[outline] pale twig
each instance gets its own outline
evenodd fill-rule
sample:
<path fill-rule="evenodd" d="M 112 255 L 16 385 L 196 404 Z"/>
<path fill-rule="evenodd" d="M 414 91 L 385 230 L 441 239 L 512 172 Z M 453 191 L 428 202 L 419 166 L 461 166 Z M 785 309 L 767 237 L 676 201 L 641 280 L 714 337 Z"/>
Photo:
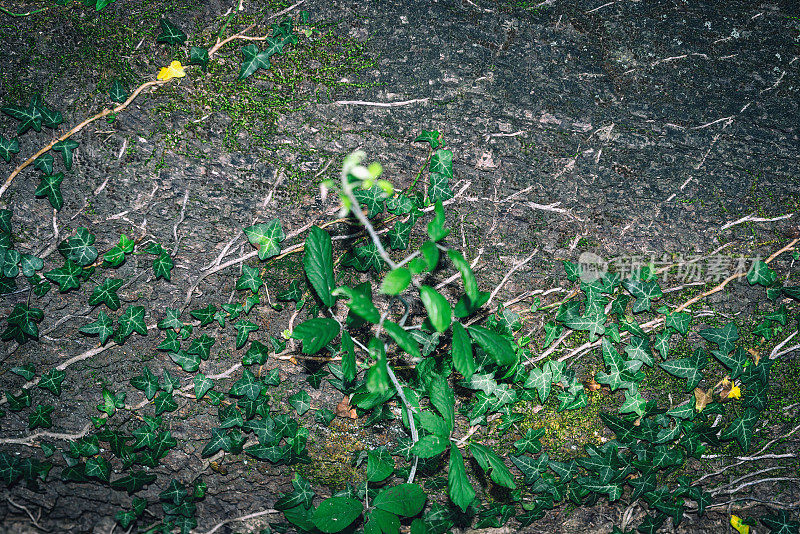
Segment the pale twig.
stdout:
<path fill-rule="evenodd" d="M 789 349 L 782 350 L 784 346 L 789 341 L 800 332 L 796 330 L 773 349 L 770 354 L 769 359 L 775 359 L 783 355 L 798 349 L 800 348 L 800 345 L 795 345 L 788 348 Z"/>
<path fill-rule="evenodd" d="M 213 527 L 209 530 L 203 534 L 212 534 L 227 524 L 235 522 L 239 522 L 246 521 L 257 518 L 262 516 L 271 514 L 280 513 L 280 510 L 271 509 L 267 509 L 259 512 L 253 513 L 238 517 L 226 519 L 220 522 Z"/>
<path fill-rule="evenodd" d="M 211 268 L 219 265 L 222 260 L 227 254 L 230 249 L 243 233 L 241 229 L 236 234 L 224 247 L 216 259 L 201 269 L 201 271 L 205 271 Z"/>
<path fill-rule="evenodd" d="M 709 492 L 713 495 L 716 495 L 720 493 L 733 494 L 747 487 L 748 487 L 769 482 L 788 481 L 796 482 L 800 480 L 800 478 L 794 477 L 774 477 L 770 478 L 759 479 L 754 481 L 747 482 L 740 485 L 735 488 L 723 491 L 716 491 Z"/>
<path fill-rule="evenodd" d="M 474 425 L 469 428 L 466 434 L 459 439 L 453 442 L 457 447 L 461 448 L 465 445 L 467 440 L 479 429 L 479 425 Z"/>
<path fill-rule="evenodd" d="M 175 243 L 172 252 L 173 258 L 176 254 L 180 243 L 180 239 L 177 232 L 179 226 L 185 219 L 185 212 L 186 206 L 189 196 L 189 190 L 187 189 L 185 193 L 178 221 L 177 221 L 173 227 L 173 235 Z"/>
<path fill-rule="evenodd" d="M 732 281 L 747 275 L 746 271 L 741 273 L 736 273 L 730 276 L 717 286 L 712 289 L 697 296 L 687 301 L 674 310 L 673 313 L 676 313 L 682 311 L 696 302 L 706 297 L 722 290 L 726 285 Z M 763 262 L 768 264 L 781 254 L 787 251 L 793 250 L 795 244 L 797 244 L 800 239 L 794 239 L 788 244 L 774 253 Z"/>
<path fill-rule="evenodd" d="M 10 497 L 6 497 L 7 501 L 13 506 L 24 511 L 30 519 L 33 525 L 38 529 L 44 532 L 50 532 L 50 529 L 44 527 L 39 524 L 39 520 L 41 519 L 42 511 L 40 506 L 39 513 L 35 517 L 29 509 L 25 506 L 17 503 L 13 501 Z"/>
<path fill-rule="evenodd" d="M 491 293 L 489 298 L 486 303 L 488 306 L 502 287 L 512 275 L 513 273 L 526 264 L 538 253 L 538 247 L 526 258 L 515 265 L 508 271 L 498 285 L 494 289 Z"/>
<path fill-rule="evenodd" d="M 614 1 L 610 1 L 612 2 L 608 2 L 602 5 L 592 9 L 586 12 L 585 14 L 588 14 L 599 10 L 603 8 L 614 4 L 616 2 Z"/>
<path fill-rule="evenodd" d="M 334 102 L 338 105 L 357 105 L 375 107 L 396 107 L 427 102 L 430 98 L 423 98 L 419 99 L 415 99 L 403 101 L 391 102 L 386 103 L 384 102 L 374 102 L 355 100 L 343 100 Z"/>
<path fill-rule="evenodd" d="M 441 289 L 461 276 L 460 272 L 457 272 L 441 282 L 434 287 L 438 290 Z M 483 248 L 480 248 L 477 255 L 473 260 L 470 265 L 471 268 L 474 269 L 480 258 L 483 252 Z M 409 261 L 418 255 L 419 255 L 419 252 L 415 252 L 407 257 L 402 262 L 398 263 L 398 266 L 401 266 Z"/>
<path fill-rule="evenodd" d="M 723 225 L 719 230 L 724 230 L 731 227 L 748 222 L 772 222 L 780 220 L 787 219 L 793 217 L 794 213 L 790 213 L 784 215 L 772 218 L 754 217 L 754 214 L 751 214 L 734 221 L 729 222 Z"/>
<path fill-rule="evenodd" d="M 0 444 L 6 445 L 9 444 L 25 445 L 32 446 L 35 441 L 43 438 L 47 438 L 70 441 L 75 441 L 87 435 L 92 427 L 92 423 L 87 423 L 82 430 L 76 433 L 60 433 L 47 431 L 43 431 L 21 438 L 6 438 L 0 439 Z"/>

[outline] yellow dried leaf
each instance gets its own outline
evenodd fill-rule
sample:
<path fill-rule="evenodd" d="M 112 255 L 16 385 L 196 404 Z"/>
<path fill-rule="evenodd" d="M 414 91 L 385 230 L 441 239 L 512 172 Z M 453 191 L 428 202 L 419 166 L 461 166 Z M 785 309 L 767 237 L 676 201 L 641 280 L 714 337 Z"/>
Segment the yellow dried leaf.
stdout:
<path fill-rule="evenodd" d="M 725 398 L 732 399 L 740 399 L 741 397 L 741 392 L 739 387 L 735 385 L 733 385 L 728 393 L 727 397 Z"/>
<path fill-rule="evenodd" d="M 735 530 L 741 534 L 749 534 L 750 526 L 742 522 L 740 518 L 735 515 L 731 515 L 730 524 Z"/>
<path fill-rule="evenodd" d="M 173 78 L 177 78 L 184 77 L 186 74 L 180 62 L 178 61 L 174 61 L 167 67 L 165 67 L 160 70 L 157 76 L 157 80 L 161 80 L 165 81 L 169 80 Z"/>
<path fill-rule="evenodd" d="M 694 392 L 695 398 L 695 408 L 697 412 L 701 412 L 713 399 L 711 395 L 700 388 L 695 388 Z"/>

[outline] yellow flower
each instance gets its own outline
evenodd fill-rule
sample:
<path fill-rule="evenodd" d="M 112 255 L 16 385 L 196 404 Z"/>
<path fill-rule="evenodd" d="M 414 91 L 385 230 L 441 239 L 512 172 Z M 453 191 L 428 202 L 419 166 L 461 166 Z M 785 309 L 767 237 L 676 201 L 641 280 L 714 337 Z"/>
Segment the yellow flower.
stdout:
<path fill-rule="evenodd" d="M 733 385 L 730 390 L 727 397 L 729 399 L 740 399 L 741 397 L 741 392 L 739 387 L 735 385 Z"/>
<path fill-rule="evenodd" d="M 178 61 L 173 61 L 169 66 L 161 69 L 157 76 L 157 80 L 162 80 L 166 81 L 173 78 L 177 78 L 184 77 L 186 74 L 180 62 Z"/>
<path fill-rule="evenodd" d="M 749 534 L 750 526 L 743 523 L 739 517 L 735 515 L 731 515 L 730 524 L 735 530 L 741 534 Z"/>

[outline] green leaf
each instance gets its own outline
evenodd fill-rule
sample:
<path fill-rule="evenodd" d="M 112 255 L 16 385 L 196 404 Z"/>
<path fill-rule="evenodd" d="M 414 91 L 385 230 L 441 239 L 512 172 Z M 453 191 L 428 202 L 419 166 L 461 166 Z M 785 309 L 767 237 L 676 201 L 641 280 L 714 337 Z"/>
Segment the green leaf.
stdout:
<path fill-rule="evenodd" d="M 440 148 L 434 151 L 431 156 L 430 167 L 430 172 L 442 174 L 448 178 L 452 178 L 452 162 L 453 156 L 452 151 Z"/>
<path fill-rule="evenodd" d="M 741 375 L 750 362 L 748 352 L 741 347 L 736 347 L 736 349 L 730 354 L 715 350 L 711 351 L 715 358 L 721 362 L 726 367 L 730 370 L 730 378 L 735 379 Z"/>
<path fill-rule="evenodd" d="M 542 367 L 534 367 L 531 371 L 524 385 L 525 389 L 535 388 L 539 394 L 540 403 L 544 404 L 550 393 L 553 380 L 552 373 L 549 364 Z"/>
<path fill-rule="evenodd" d="M 65 292 L 79 287 L 80 285 L 78 278 L 82 271 L 82 267 L 71 260 L 66 260 L 65 264 L 60 268 L 44 273 L 45 277 L 59 285 L 60 292 Z"/>
<path fill-rule="evenodd" d="M 37 105 L 36 107 L 41 115 L 41 124 L 49 128 L 54 129 L 58 127 L 63 121 L 63 115 L 58 111 L 52 110 L 44 105 Z"/>
<path fill-rule="evenodd" d="M 376 338 L 371 338 L 368 346 L 370 357 L 374 360 L 374 364 L 368 370 L 366 376 L 366 385 L 369 392 L 379 397 L 385 394 L 389 391 L 389 381 L 386 356 L 383 342 Z"/>
<path fill-rule="evenodd" d="M 125 102 L 129 95 L 127 90 L 119 79 L 114 79 L 110 87 L 109 93 L 109 97 L 112 102 L 121 103 Z"/>
<path fill-rule="evenodd" d="M 491 479 L 498 484 L 513 490 L 516 488 L 512 475 L 500 457 L 495 454 L 492 450 L 477 443 L 470 443 L 470 449 L 471 453 L 483 470 L 490 475 Z"/>
<path fill-rule="evenodd" d="M 239 79 L 242 80 L 250 76 L 258 70 L 262 68 L 266 70 L 270 68 L 269 54 L 265 51 L 259 51 L 258 45 L 250 44 L 242 47 L 241 51 L 243 58 L 241 65 L 239 76 Z"/>
<path fill-rule="evenodd" d="M 598 383 L 607 384 L 612 391 L 622 388 L 631 388 L 643 378 L 638 372 L 642 364 L 641 360 L 626 360 L 621 357 L 609 339 L 605 337 L 602 340 L 602 351 L 603 357 L 606 367 L 606 371 L 596 373 L 595 379 Z"/>
<path fill-rule="evenodd" d="M 123 280 L 119 279 L 106 278 L 103 283 L 96 287 L 89 299 L 89 305 L 94 306 L 103 303 L 111 310 L 117 310 L 120 306 L 120 299 L 116 292 L 120 289 L 124 282 Z"/>
<path fill-rule="evenodd" d="M 428 393 L 431 403 L 439 412 L 452 430 L 454 423 L 454 393 L 444 378 L 439 375 L 434 375 L 427 384 Z"/>
<path fill-rule="evenodd" d="M 167 307 L 165 311 L 165 317 L 157 323 L 157 327 L 162 330 L 170 329 L 176 331 L 180 331 L 183 327 L 183 323 L 180 319 L 180 310 Z"/>
<path fill-rule="evenodd" d="M 99 313 L 97 320 L 82 327 L 78 330 L 82 333 L 90 335 L 96 334 L 99 336 L 100 346 L 104 345 L 109 337 L 113 334 L 113 321 L 106 313 L 101 310 Z"/>
<path fill-rule="evenodd" d="M 407 288 L 411 281 L 411 275 L 407 268 L 400 267 L 391 271 L 385 276 L 380 289 L 380 293 L 391 295 L 398 295 Z"/>
<path fill-rule="evenodd" d="M 420 296 L 428 314 L 428 318 L 435 329 L 439 332 L 444 332 L 451 324 L 452 311 L 450 306 L 446 299 L 432 287 L 424 285 L 420 285 Z"/>
<path fill-rule="evenodd" d="M 326 318 L 315 318 L 304 322 L 293 329 L 292 336 L 293 339 L 298 339 L 302 341 L 302 352 L 306 354 L 313 354 L 319 351 L 339 334 L 340 330 L 340 326 L 334 319 Z"/>
<path fill-rule="evenodd" d="M 28 107 L 16 105 L 8 105 L 0 109 L 4 113 L 14 118 L 20 122 L 17 131 L 18 136 L 23 134 L 32 128 L 37 132 L 41 131 L 41 113 L 33 101 Z"/>
<path fill-rule="evenodd" d="M 455 504 L 465 513 L 474 499 L 476 494 L 466 474 L 464 460 L 460 450 L 454 446 L 450 448 L 450 453 L 448 475 L 448 493 L 451 500 Z"/>
<path fill-rule="evenodd" d="M 771 530 L 771 534 L 797 534 L 800 529 L 800 522 L 791 519 L 791 514 L 789 511 L 781 509 L 777 509 L 773 515 L 766 515 L 759 518 L 759 521 L 765 526 Z"/>
<path fill-rule="evenodd" d="M 83 227 L 78 227 L 75 235 L 64 240 L 58 246 L 59 252 L 67 259 L 73 261 L 81 266 L 87 266 L 96 260 L 98 256 L 97 250 L 93 245 L 96 237 Z"/>
<path fill-rule="evenodd" d="M 736 439 L 744 453 L 748 451 L 754 428 L 760 416 L 760 412 L 753 408 L 747 408 L 743 414 L 732 422 L 721 435 L 719 439 L 724 440 Z"/>
<path fill-rule="evenodd" d="M 429 434 L 419 439 L 412 448 L 413 453 L 423 459 L 435 457 L 445 451 L 449 443 L 448 439 L 434 434 Z"/>
<path fill-rule="evenodd" d="M 709 341 L 717 344 L 721 352 L 728 353 L 734 348 L 735 343 L 738 338 L 738 333 L 736 325 L 731 322 L 720 328 L 711 328 L 698 331 L 699 335 Z"/>
<path fill-rule="evenodd" d="M 148 400 L 152 400 L 159 389 L 158 379 L 151 371 L 147 365 L 145 365 L 142 374 L 137 376 L 130 380 L 130 384 L 137 389 L 142 390 Z"/>
<path fill-rule="evenodd" d="M 17 139 L 8 139 L 1 135 L 0 136 L 0 156 L 7 162 L 11 161 L 12 154 L 19 152 L 19 145 Z"/>
<path fill-rule="evenodd" d="M 155 409 L 155 415 L 157 416 L 164 412 L 171 412 L 176 410 L 178 406 L 171 393 L 161 392 L 155 399 L 154 403 Z"/>
<path fill-rule="evenodd" d="M 342 372 L 344 383 L 352 382 L 356 378 L 357 370 L 354 349 L 354 344 L 350 335 L 345 329 L 342 333 L 341 343 L 342 359 Z"/>
<path fill-rule="evenodd" d="M 237 281 L 236 286 L 236 290 L 250 289 L 253 293 L 257 293 L 260 288 L 264 283 L 259 274 L 259 269 L 243 265 L 242 268 L 242 273 Z"/>
<path fill-rule="evenodd" d="M 663 362 L 659 366 L 671 375 L 681 378 L 685 378 L 687 381 L 685 391 L 692 391 L 700 382 L 704 376 L 701 370 L 702 366 L 698 358 L 696 357 L 685 358 Z"/>
<path fill-rule="evenodd" d="M 652 367 L 653 363 L 652 351 L 649 346 L 649 340 L 635 335 L 630 338 L 629 344 L 625 347 L 625 351 L 629 359 L 638 360 L 644 364 Z"/>
<path fill-rule="evenodd" d="M 623 286 L 636 298 L 632 310 L 635 314 L 650 309 L 652 301 L 661 298 L 663 295 L 658 283 L 654 280 L 649 280 L 644 282 L 634 278 L 630 278 L 623 281 Z"/>
<path fill-rule="evenodd" d="M 177 352 L 170 352 L 169 355 L 171 359 L 185 371 L 190 373 L 195 372 L 199 369 L 200 359 L 199 355 L 190 355 L 184 351 L 181 350 Z"/>
<path fill-rule="evenodd" d="M 187 35 L 178 27 L 167 19 L 161 19 L 160 23 L 162 32 L 157 38 L 156 41 L 171 44 L 183 44 L 187 37 Z"/>
<path fill-rule="evenodd" d="M 36 158 L 33 164 L 35 169 L 40 170 L 44 174 L 52 174 L 53 168 L 53 164 L 54 160 L 53 155 L 49 152 L 48 152 Z"/>
<path fill-rule="evenodd" d="M 107 460 L 101 456 L 88 458 L 86 462 L 85 474 L 86 476 L 96 478 L 106 482 L 110 481 L 111 465 Z"/>
<path fill-rule="evenodd" d="M 306 390 L 301 390 L 290 396 L 287 400 L 290 405 L 295 409 L 299 416 L 301 416 L 307 412 L 311 407 L 311 399 L 309 394 Z"/>
<path fill-rule="evenodd" d="M 367 480 L 371 482 L 381 482 L 390 476 L 394 471 L 394 462 L 390 454 L 383 448 L 373 449 L 367 452 Z"/>
<path fill-rule="evenodd" d="M 243 372 L 242 378 L 236 381 L 230 391 L 232 395 L 239 396 L 245 396 L 252 401 L 256 400 L 264 389 L 264 385 L 255 376 L 250 370 L 245 368 Z"/>
<path fill-rule="evenodd" d="M 22 377 L 27 381 L 32 380 L 35 376 L 35 368 L 33 364 L 29 363 L 22 366 L 17 366 L 10 369 L 10 371 Z"/>
<path fill-rule="evenodd" d="M 493 357 L 498 365 L 502 367 L 508 367 L 516 364 L 518 360 L 517 355 L 510 342 L 506 339 L 484 327 L 476 326 L 470 326 L 468 331 L 473 340 L 487 353 Z"/>
<path fill-rule="evenodd" d="M 321 531 L 327 533 L 333 533 L 342 531 L 354 522 L 361 514 L 364 506 L 357 500 L 347 497 L 342 496 L 340 497 L 331 497 L 325 500 L 315 509 L 311 519 L 312 523 Z"/>
<path fill-rule="evenodd" d="M 577 331 L 589 331 L 589 340 L 593 342 L 597 339 L 597 336 L 605 333 L 605 324 L 607 317 L 601 313 L 593 313 L 580 316 L 569 315 L 563 318 L 562 322 L 567 327 Z"/>
<path fill-rule="evenodd" d="M 332 297 L 346 296 L 351 299 L 347 304 L 351 311 L 365 320 L 377 324 L 380 320 L 380 314 L 372 302 L 369 286 L 366 286 L 368 291 L 363 291 L 358 288 L 351 288 L 347 286 L 341 286 L 332 291 Z"/>
<path fill-rule="evenodd" d="M 236 341 L 236 348 L 238 349 L 244 346 L 248 339 L 250 331 L 251 332 L 258 330 L 258 325 L 244 319 L 241 319 L 235 323 L 233 327 L 237 330 Z"/>
<path fill-rule="evenodd" d="M 118 490 L 126 490 L 130 495 L 140 490 L 145 486 L 155 481 L 157 477 L 155 474 L 150 473 L 140 470 L 135 470 L 116 480 L 111 482 L 111 488 Z"/>
<path fill-rule="evenodd" d="M 329 234 L 317 226 L 312 226 L 305 243 L 305 252 L 303 258 L 303 264 L 309 281 L 322 302 L 328 307 L 332 307 L 335 301 L 331 293 L 335 285 L 333 269 L 332 246 L 332 241 Z"/>
<path fill-rule="evenodd" d="M 251 345 L 242 360 L 243 365 L 250 365 L 255 364 L 260 365 L 264 364 L 268 357 L 270 348 L 258 341 L 253 341 Z"/>
<path fill-rule="evenodd" d="M 169 281 L 171 278 L 171 271 L 174 265 L 174 263 L 170 255 L 166 252 L 162 250 L 160 254 L 153 261 L 153 268 L 156 279 L 163 278 Z"/>
<path fill-rule="evenodd" d="M 190 315 L 201 322 L 200 326 L 205 326 L 210 323 L 214 320 L 214 316 L 217 312 L 217 308 L 213 304 L 209 304 L 206 308 L 202 308 L 191 311 Z"/>
<path fill-rule="evenodd" d="M 537 454 L 542 450 L 542 445 L 540 439 L 545 433 L 543 428 L 534 429 L 530 428 L 524 436 L 513 444 L 516 448 L 516 454 L 521 455 L 525 453 Z"/>
<path fill-rule="evenodd" d="M 280 243 L 286 238 L 279 219 L 275 218 L 267 223 L 260 223 L 243 229 L 250 243 L 258 247 L 258 256 L 261 261 L 265 260 L 280 253 Z"/>
<path fill-rule="evenodd" d="M 428 234 L 431 240 L 437 242 L 449 235 L 450 229 L 444 229 L 445 217 L 441 200 L 437 200 L 435 203 L 434 213 L 435 213 L 434 219 L 428 224 L 427 229 Z"/>
<path fill-rule="evenodd" d="M 474 360 L 471 342 L 466 330 L 460 323 L 454 321 L 451 349 L 451 355 L 454 366 L 458 372 L 462 374 L 464 378 L 468 380 L 472 376 L 476 369 L 476 365 Z"/>
<path fill-rule="evenodd" d="M 424 506 L 426 498 L 425 493 L 419 485 L 407 483 L 409 484 L 402 484 L 382 490 L 373 501 L 373 505 L 379 509 L 404 517 L 412 517 L 420 513 Z"/>
<path fill-rule="evenodd" d="M 118 336 L 123 343 L 134 331 L 144 336 L 147 336 L 147 328 L 144 320 L 145 310 L 143 306 L 128 306 L 118 320 L 119 327 Z"/>
<path fill-rule="evenodd" d="M 389 246 L 394 250 L 404 250 L 408 248 L 410 241 L 410 235 L 417 218 L 417 210 L 410 215 L 407 221 L 397 220 L 387 234 L 389 241 Z"/>
<path fill-rule="evenodd" d="M 46 197 L 53 208 L 59 211 L 63 205 L 63 196 L 60 187 L 64 177 L 64 172 L 60 172 L 53 175 L 46 174 L 41 176 L 39 185 L 33 194 L 37 197 Z"/>
<path fill-rule="evenodd" d="M 42 310 L 38 308 L 30 307 L 26 304 L 15 304 L 13 309 L 7 317 L 7 320 L 10 326 L 17 327 L 21 333 L 25 336 L 37 339 L 39 336 L 38 324 L 43 320 L 44 314 Z M 7 339 L 5 332 L 2 339 Z"/>
<path fill-rule="evenodd" d="M 382 270 L 384 262 L 379 251 L 374 243 L 371 241 L 364 245 L 353 248 L 353 254 L 347 265 L 349 265 L 362 272 L 374 269 L 376 273 Z"/>
<path fill-rule="evenodd" d="M 437 131 L 429 131 L 423 130 L 421 134 L 416 138 L 415 137 L 414 142 L 429 142 L 431 149 L 436 149 L 441 145 L 440 140 L 441 134 Z"/>
<path fill-rule="evenodd" d="M 754 261 L 750 269 L 747 273 L 747 280 L 751 285 L 758 284 L 765 287 L 773 285 L 776 280 L 776 274 L 763 260 Z"/>
<path fill-rule="evenodd" d="M 214 382 L 210 379 L 205 376 L 202 372 L 198 372 L 195 376 L 193 380 L 194 386 L 194 390 L 196 399 L 199 400 L 210 390 L 214 387 Z"/>
<path fill-rule="evenodd" d="M 29 423 L 27 427 L 31 430 L 38 428 L 50 428 L 53 424 L 50 415 L 53 411 L 55 407 L 48 405 L 37 405 L 31 413 L 29 413 L 28 418 Z"/>
<path fill-rule="evenodd" d="M 449 182 L 450 178 L 444 174 L 436 172 L 431 172 L 429 176 L 429 186 L 428 190 L 429 200 L 432 202 L 442 202 L 454 197 L 454 194 L 449 186 Z"/>
<path fill-rule="evenodd" d="M 353 191 L 354 197 L 358 200 L 359 204 L 364 204 L 368 210 L 368 217 L 373 218 L 383 212 L 385 203 L 385 193 L 381 187 L 375 184 L 373 187 L 367 190 L 358 188 Z"/>
<path fill-rule="evenodd" d="M 204 71 L 207 70 L 209 59 L 209 55 L 207 49 L 195 46 L 191 46 L 189 53 L 189 60 L 188 64 L 193 65 L 199 65 Z"/>
<path fill-rule="evenodd" d="M 52 151 L 61 152 L 62 156 L 63 162 L 67 170 L 71 170 L 73 159 L 73 151 L 79 146 L 78 142 L 71 139 L 66 139 L 53 144 Z"/>
<path fill-rule="evenodd" d="M 410 334 L 397 324 L 388 320 L 384 320 L 383 327 L 386 331 L 404 351 L 413 357 L 418 359 L 422 358 L 418 345 L 413 336 Z"/>

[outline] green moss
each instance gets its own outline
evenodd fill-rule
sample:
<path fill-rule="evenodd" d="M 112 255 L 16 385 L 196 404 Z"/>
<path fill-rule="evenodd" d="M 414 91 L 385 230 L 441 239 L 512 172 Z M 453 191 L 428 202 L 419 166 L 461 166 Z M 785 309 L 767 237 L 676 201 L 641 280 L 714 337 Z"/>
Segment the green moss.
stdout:
<path fill-rule="evenodd" d="M 349 484 L 354 485 L 364 480 L 363 474 L 353 466 L 353 454 L 366 448 L 360 440 L 357 422 L 338 418 L 333 420 L 327 428 L 315 429 L 307 447 L 312 463 L 298 465 L 297 471 L 314 485 L 324 485 L 332 492 L 343 489 Z"/>

